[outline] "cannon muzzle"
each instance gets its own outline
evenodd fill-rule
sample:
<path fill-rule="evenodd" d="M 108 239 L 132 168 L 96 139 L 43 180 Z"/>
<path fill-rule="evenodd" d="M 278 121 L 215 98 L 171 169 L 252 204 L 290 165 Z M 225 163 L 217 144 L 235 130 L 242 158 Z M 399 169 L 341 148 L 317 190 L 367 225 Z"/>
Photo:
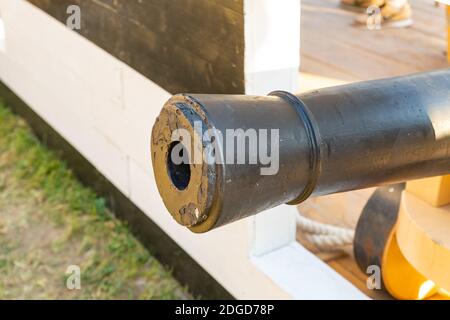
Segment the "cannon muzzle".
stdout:
<path fill-rule="evenodd" d="M 151 147 L 153 167 L 158 189 L 165 205 L 174 219 L 194 232 L 204 232 L 257 213 L 283 203 L 298 204 L 312 195 L 316 196 L 450 173 L 450 69 L 435 72 L 352 84 L 316 90 L 298 95 L 277 91 L 266 96 L 181 94 L 173 97 L 165 104 L 152 129 Z"/>

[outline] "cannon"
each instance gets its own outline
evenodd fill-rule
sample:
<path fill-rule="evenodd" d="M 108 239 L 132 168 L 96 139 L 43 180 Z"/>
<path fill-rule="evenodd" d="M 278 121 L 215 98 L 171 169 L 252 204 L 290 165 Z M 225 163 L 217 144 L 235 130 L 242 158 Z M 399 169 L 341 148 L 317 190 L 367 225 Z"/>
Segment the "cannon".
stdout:
<path fill-rule="evenodd" d="M 151 151 L 154 173 L 158 189 L 166 207 L 176 221 L 196 233 L 208 231 L 284 203 L 297 204 L 310 197 L 446 174 L 450 173 L 450 68 L 432 72 L 331 87 L 296 95 L 282 91 L 275 91 L 266 96 L 182 94 L 173 96 L 164 106 L 153 127 L 151 141 Z"/>

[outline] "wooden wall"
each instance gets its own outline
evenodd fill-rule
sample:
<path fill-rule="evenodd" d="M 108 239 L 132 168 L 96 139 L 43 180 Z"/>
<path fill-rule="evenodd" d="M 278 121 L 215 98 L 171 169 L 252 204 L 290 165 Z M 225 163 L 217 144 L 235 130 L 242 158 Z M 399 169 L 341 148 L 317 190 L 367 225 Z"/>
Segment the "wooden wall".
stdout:
<path fill-rule="evenodd" d="M 81 28 L 78 32 L 100 47 L 127 64 L 171 93 L 189 92 L 194 93 L 244 93 L 244 29 L 243 0 L 73 0 L 28 0 L 61 22 L 66 23 L 68 16 L 66 12 L 68 6 L 72 4 L 80 5 L 81 13 Z"/>

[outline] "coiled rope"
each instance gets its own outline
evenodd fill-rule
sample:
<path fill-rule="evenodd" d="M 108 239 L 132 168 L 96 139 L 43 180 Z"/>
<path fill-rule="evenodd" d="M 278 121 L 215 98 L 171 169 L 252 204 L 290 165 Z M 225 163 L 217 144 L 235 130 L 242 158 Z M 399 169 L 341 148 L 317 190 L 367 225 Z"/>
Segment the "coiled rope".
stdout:
<path fill-rule="evenodd" d="M 342 251 L 350 254 L 349 246 L 353 246 L 354 230 L 335 226 L 319 222 L 306 217 L 299 213 L 296 218 L 298 226 L 303 233 L 306 240 L 317 247 L 319 250 L 326 251 Z"/>

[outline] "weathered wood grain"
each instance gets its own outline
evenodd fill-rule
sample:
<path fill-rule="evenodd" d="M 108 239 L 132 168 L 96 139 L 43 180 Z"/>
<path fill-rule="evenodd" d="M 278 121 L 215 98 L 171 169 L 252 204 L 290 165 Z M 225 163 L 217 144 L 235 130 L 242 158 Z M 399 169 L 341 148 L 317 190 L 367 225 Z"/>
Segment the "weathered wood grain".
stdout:
<path fill-rule="evenodd" d="M 67 7 L 72 4 L 79 5 L 81 10 L 81 28 L 78 32 L 108 52 L 129 65 L 171 93 L 187 92 L 198 93 L 244 93 L 244 31 L 243 0 L 145 0 L 28 0 L 64 24 L 67 19 Z"/>

